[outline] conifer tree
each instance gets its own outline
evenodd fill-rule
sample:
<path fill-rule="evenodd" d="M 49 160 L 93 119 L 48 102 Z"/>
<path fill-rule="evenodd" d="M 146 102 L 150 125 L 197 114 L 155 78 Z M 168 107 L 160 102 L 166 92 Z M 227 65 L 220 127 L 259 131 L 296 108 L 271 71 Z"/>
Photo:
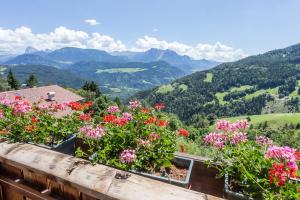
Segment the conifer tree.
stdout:
<path fill-rule="evenodd" d="M 26 81 L 27 86 L 31 87 L 30 88 L 34 87 L 38 85 L 38 81 L 34 74 L 31 74 L 27 80 Z"/>
<path fill-rule="evenodd" d="M 7 76 L 7 81 L 9 85 L 12 89 L 19 89 L 20 85 L 18 80 L 16 78 L 14 74 L 11 69 L 10 69 Z"/>

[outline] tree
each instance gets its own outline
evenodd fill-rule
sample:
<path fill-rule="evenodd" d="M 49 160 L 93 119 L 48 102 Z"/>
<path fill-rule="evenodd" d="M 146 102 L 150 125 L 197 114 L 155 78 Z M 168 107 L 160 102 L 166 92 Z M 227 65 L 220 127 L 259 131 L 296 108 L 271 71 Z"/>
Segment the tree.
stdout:
<path fill-rule="evenodd" d="M 94 93 L 96 98 L 100 96 L 101 94 L 99 87 L 94 81 L 86 81 L 82 87 L 83 90 Z"/>
<path fill-rule="evenodd" d="M 20 85 L 18 80 L 16 78 L 11 69 L 10 69 L 7 76 L 7 81 L 9 85 L 12 89 L 19 89 Z"/>
<path fill-rule="evenodd" d="M 10 88 L 10 87 L 8 83 L 4 78 L 0 77 L 0 92 L 9 90 Z"/>
<path fill-rule="evenodd" d="M 38 85 L 38 81 L 34 74 L 31 74 L 27 80 L 26 81 L 27 86 L 31 87 L 30 88 L 34 87 Z"/>

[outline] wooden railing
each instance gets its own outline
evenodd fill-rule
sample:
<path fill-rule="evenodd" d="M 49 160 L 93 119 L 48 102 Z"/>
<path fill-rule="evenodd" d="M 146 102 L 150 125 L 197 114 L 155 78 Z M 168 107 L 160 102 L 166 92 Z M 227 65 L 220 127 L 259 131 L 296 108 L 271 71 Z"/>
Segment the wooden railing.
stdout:
<path fill-rule="evenodd" d="M 101 165 L 91 165 L 88 161 L 63 154 L 28 144 L 14 143 L 15 144 L 0 143 L 0 198 L 10 200 L 39 199 L 62 199 L 66 200 L 70 199 L 83 200 L 91 199 L 110 200 L 114 199 L 135 200 L 200 200 L 208 198 L 204 194 L 164 183 L 129 173 L 127 178 L 122 178 L 123 173 L 116 169 Z"/>

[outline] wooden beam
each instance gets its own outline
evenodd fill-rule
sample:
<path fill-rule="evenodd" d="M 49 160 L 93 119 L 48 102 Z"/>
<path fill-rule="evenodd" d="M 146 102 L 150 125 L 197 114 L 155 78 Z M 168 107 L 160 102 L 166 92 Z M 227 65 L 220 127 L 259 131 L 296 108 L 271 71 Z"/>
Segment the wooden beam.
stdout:
<path fill-rule="evenodd" d="M 10 179 L 0 175 L 0 185 L 4 188 L 12 190 L 15 192 L 20 194 L 31 199 L 40 200 L 57 200 L 57 198 L 54 198 L 45 194 L 40 193 L 40 192 L 33 189 L 32 188 Z"/>
<path fill-rule="evenodd" d="M 128 179 L 116 179 L 115 176 L 119 170 L 102 165 L 91 165 L 84 160 L 32 145 L 28 144 L 14 143 L 15 144 L 0 143 L 0 162 L 30 171 L 49 178 L 64 185 L 69 185 L 77 189 L 78 192 L 102 200 L 121 199 L 128 200 L 154 200 L 202 200 L 206 199 L 206 195 L 201 193 L 182 188 L 147 178 L 133 174 L 132 173 Z"/>

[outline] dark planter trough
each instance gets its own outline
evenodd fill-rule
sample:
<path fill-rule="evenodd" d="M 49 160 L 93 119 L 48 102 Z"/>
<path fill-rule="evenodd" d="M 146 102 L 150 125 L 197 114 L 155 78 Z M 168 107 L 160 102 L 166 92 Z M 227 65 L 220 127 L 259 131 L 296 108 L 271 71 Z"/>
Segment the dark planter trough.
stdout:
<path fill-rule="evenodd" d="M 134 170 L 130 170 L 130 172 L 146 177 L 164 182 L 169 183 L 173 185 L 179 186 L 181 187 L 188 188 L 190 184 L 191 173 L 193 168 L 194 160 L 192 159 L 176 156 L 175 157 L 172 162 L 175 166 L 180 168 L 184 168 L 188 170 L 187 173 L 185 180 L 182 180 L 184 181 L 174 179 L 164 176 L 160 176 L 148 173 L 135 171 Z M 93 157 L 97 155 L 95 154 L 94 154 L 88 158 L 90 159 L 88 160 L 93 160 Z"/>
<path fill-rule="evenodd" d="M 244 194 L 235 192 L 229 189 L 229 177 L 226 173 L 225 178 L 225 185 L 224 187 L 227 199 L 230 200 L 254 200 L 254 199 L 245 195 Z"/>
<path fill-rule="evenodd" d="M 75 149 L 75 141 L 76 135 L 74 134 L 69 137 L 69 138 L 58 144 L 51 146 L 42 144 L 38 144 L 31 142 L 27 142 L 30 144 L 31 144 L 48 149 L 56 151 L 62 153 L 70 155 L 74 155 Z"/>
<path fill-rule="evenodd" d="M 133 171 L 132 172 L 137 174 L 140 175 L 164 182 L 169 183 L 173 185 L 179 186 L 181 187 L 188 188 L 190 184 L 190 180 L 193 167 L 194 161 L 193 159 L 184 158 L 184 157 L 175 156 L 175 157 L 172 162 L 175 166 L 181 168 L 185 168 L 188 170 L 187 173 L 185 180 L 182 181 L 174 179 L 168 177 L 160 176 L 148 173 L 141 172 L 137 172 Z"/>

